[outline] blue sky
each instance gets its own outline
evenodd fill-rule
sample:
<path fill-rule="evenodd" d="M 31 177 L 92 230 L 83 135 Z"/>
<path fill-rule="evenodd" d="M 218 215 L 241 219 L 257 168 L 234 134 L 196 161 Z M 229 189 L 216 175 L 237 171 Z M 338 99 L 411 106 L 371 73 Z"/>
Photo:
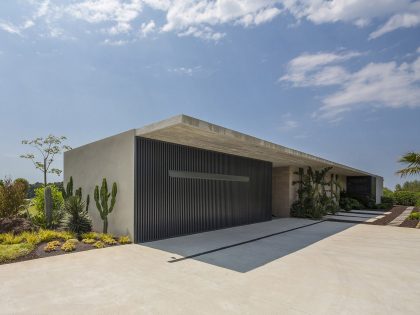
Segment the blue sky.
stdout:
<path fill-rule="evenodd" d="M 420 1 L 365 1 L 243 0 L 80 0 L 68 1 L 2 0 L 0 4 L 0 176 L 25 177 L 32 181 L 42 181 L 42 174 L 18 156 L 28 150 L 19 143 L 23 139 L 51 134 L 68 136 L 70 145 L 75 147 L 123 131 L 183 113 L 293 148 L 384 176 L 386 186 L 393 187 L 402 180 L 393 174 L 399 167 L 397 160 L 406 151 L 420 151 Z M 61 157 L 56 166 L 61 167 Z"/>

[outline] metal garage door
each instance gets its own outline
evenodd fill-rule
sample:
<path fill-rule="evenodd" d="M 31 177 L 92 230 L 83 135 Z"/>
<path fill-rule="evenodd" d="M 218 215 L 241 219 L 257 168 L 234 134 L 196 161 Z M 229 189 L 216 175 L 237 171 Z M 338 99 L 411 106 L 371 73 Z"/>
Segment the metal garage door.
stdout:
<path fill-rule="evenodd" d="M 136 242 L 143 242 L 211 230 L 269 220 L 271 219 L 271 176 L 272 164 L 268 162 L 241 157 L 164 142 L 137 137 L 136 142 L 136 195 L 135 226 Z"/>

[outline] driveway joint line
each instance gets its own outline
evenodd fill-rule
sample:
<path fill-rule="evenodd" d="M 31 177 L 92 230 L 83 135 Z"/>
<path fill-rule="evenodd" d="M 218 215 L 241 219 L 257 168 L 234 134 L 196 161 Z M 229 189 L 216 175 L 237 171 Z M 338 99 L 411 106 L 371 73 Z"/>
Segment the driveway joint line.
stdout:
<path fill-rule="evenodd" d="M 301 226 L 286 230 L 270 234 L 256 238 L 241 242 L 225 246 L 202 252 L 187 256 L 181 258 L 175 259 L 168 261 L 169 263 L 173 263 L 182 261 L 190 259 L 208 254 L 216 252 L 235 247 L 243 245 L 264 239 L 278 235 L 294 231 L 303 228 L 319 224 L 327 221 L 329 221 L 324 219 L 313 223 Z"/>

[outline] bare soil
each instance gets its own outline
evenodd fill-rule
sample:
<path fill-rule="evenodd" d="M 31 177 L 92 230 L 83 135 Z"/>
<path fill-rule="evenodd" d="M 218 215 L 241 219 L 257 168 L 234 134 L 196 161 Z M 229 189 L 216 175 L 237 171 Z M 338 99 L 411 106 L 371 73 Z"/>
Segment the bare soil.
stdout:
<path fill-rule="evenodd" d="M 408 218 L 399 226 L 402 227 L 416 228 L 416 227 L 420 221 L 420 220 L 411 220 Z M 420 210 L 419 208 L 415 208 L 412 212 L 412 213 L 417 212 Z"/>
<path fill-rule="evenodd" d="M 366 224 L 379 225 L 386 225 L 388 224 L 400 215 L 407 207 L 405 206 L 395 206 L 389 210 L 391 213 L 387 215 L 386 215 L 382 218 L 370 223 L 366 223 Z"/>

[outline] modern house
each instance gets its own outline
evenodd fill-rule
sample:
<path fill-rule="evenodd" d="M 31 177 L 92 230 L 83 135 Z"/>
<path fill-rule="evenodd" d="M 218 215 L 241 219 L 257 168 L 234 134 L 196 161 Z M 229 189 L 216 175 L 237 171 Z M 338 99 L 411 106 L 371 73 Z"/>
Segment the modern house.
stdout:
<path fill-rule="evenodd" d="M 378 203 L 382 194 L 383 178 L 373 174 L 272 143 L 188 116 L 181 115 L 138 129 L 134 129 L 69 151 L 64 154 L 64 183 L 73 177 L 75 187 L 82 187 L 84 195 L 90 194 L 92 200 L 95 185 L 100 185 L 103 178 L 107 178 L 109 186 L 114 182 L 119 186 L 115 210 L 109 215 L 109 232 L 117 234 L 129 234 L 137 243 L 228 227 L 270 220 L 274 217 L 288 217 L 291 203 L 296 199 L 295 172 L 300 168 L 312 167 L 316 169 L 332 166 L 331 173 L 337 176 L 342 188 L 350 192 L 372 196 Z M 89 210 L 95 229 L 101 230 L 102 223 L 93 201 Z"/>

